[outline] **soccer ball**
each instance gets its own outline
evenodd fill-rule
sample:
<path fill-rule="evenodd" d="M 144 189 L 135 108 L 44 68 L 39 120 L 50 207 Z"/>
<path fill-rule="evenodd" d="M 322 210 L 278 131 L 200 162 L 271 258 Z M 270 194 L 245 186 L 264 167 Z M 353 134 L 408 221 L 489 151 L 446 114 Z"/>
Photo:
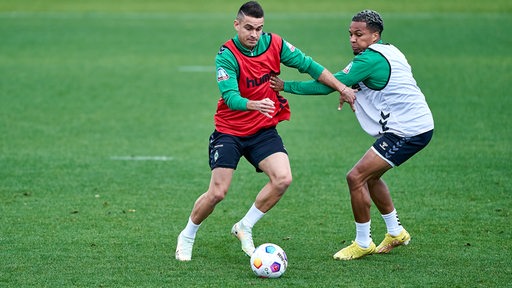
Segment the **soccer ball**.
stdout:
<path fill-rule="evenodd" d="M 265 278 L 277 278 L 283 275 L 286 270 L 288 264 L 288 260 L 286 255 L 283 249 L 279 246 L 275 244 L 271 243 L 262 244 L 256 248 L 250 260 L 250 264 L 253 271 L 258 277 Z"/>

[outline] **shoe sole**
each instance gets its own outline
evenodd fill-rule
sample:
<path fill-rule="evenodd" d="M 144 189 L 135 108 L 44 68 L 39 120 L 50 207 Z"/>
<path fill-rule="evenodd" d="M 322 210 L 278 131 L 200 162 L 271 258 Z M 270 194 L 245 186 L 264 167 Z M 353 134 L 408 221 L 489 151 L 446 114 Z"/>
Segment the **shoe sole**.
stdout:
<path fill-rule="evenodd" d="M 354 257 L 352 256 L 348 258 L 338 257 L 332 257 L 336 260 L 347 261 L 359 259 L 373 254 L 374 253 L 369 253 L 358 257 Z"/>
<path fill-rule="evenodd" d="M 186 262 L 191 261 L 191 258 L 180 258 L 179 256 L 175 256 L 176 260 L 183 262 Z"/>
<path fill-rule="evenodd" d="M 359 259 L 366 256 L 371 255 L 375 253 L 376 253 L 375 247 L 373 250 L 369 251 L 365 254 L 361 255 L 358 257 L 354 257 L 354 255 L 352 255 L 349 257 L 336 256 L 337 253 L 332 257 L 336 260 L 348 261 L 351 260 Z M 342 250 L 338 251 L 341 252 L 341 251 Z"/>

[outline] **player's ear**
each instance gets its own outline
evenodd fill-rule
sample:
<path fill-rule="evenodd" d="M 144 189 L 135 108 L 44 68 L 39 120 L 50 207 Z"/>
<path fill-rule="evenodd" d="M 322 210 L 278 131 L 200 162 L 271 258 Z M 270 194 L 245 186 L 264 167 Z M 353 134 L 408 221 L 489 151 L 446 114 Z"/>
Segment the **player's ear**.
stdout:
<path fill-rule="evenodd" d="M 378 32 L 374 32 L 373 34 L 372 32 L 372 39 L 373 41 L 371 42 L 375 43 L 379 41 L 380 37 L 379 33 Z"/>

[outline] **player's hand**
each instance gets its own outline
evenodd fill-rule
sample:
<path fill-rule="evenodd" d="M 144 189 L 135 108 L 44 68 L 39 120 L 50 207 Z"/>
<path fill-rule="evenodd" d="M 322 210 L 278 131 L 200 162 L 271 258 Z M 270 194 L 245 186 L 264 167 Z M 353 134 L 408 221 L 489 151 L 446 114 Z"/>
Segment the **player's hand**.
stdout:
<path fill-rule="evenodd" d="M 350 87 L 345 87 L 340 93 L 340 98 L 339 103 L 338 110 L 341 110 L 344 103 L 349 103 L 350 106 L 353 112 L 355 111 L 355 105 L 357 89 L 353 89 Z"/>
<path fill-rule="evenodd" d="M 271 88 L 275 91 L 279 92 L 284 90 L 284 81 L 279 78 L 280 77 L 275 76 L 271 76 L 270 81 L 270 88 Z"/>
<path fill-rule="evenodd" d="M 266 98 L 261 100 L 255 101 L 250 100 L 247 104 L 248 111 L 249 110 L 258 111 L 264 115 L 269 118 L 273 118 L 272 114 L 274 113 L 275 107 L 275 103 L 271 100 L 268 98 Z"/>

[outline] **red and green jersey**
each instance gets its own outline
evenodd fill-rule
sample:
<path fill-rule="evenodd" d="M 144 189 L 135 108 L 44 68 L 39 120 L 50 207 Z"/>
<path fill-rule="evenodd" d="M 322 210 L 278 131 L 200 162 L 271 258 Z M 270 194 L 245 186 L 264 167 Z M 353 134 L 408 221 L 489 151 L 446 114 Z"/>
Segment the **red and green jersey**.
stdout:
<path fill-rule="evenodd" d="M 297 69 L 301 72 L 310 74 L 316 80 L 325 68 L 314 61 L 292 45 L 282 39 L 278 34 L 263 33 L 257 45 L 251 50 L 244 48 L 236 37 L 226 42 L 221 48 L 216 58 L 217 81 L 222 97 L 219 99 L 215 116 L 215 129 L 219 132 L 237 136 L 250 136 L 262 129 L 276 126 L 281 121 L 290 119 L 290 112 L 288 101 L 270 88 L 269 83 L 271 75 L 280 75 L 280 64 Z M 273 117 L 269 118 L 258 111 L 247 111 L 247 104 L 248 100 L 260 100 L 267 98 L 273 100 L 276 106 Z"/>

